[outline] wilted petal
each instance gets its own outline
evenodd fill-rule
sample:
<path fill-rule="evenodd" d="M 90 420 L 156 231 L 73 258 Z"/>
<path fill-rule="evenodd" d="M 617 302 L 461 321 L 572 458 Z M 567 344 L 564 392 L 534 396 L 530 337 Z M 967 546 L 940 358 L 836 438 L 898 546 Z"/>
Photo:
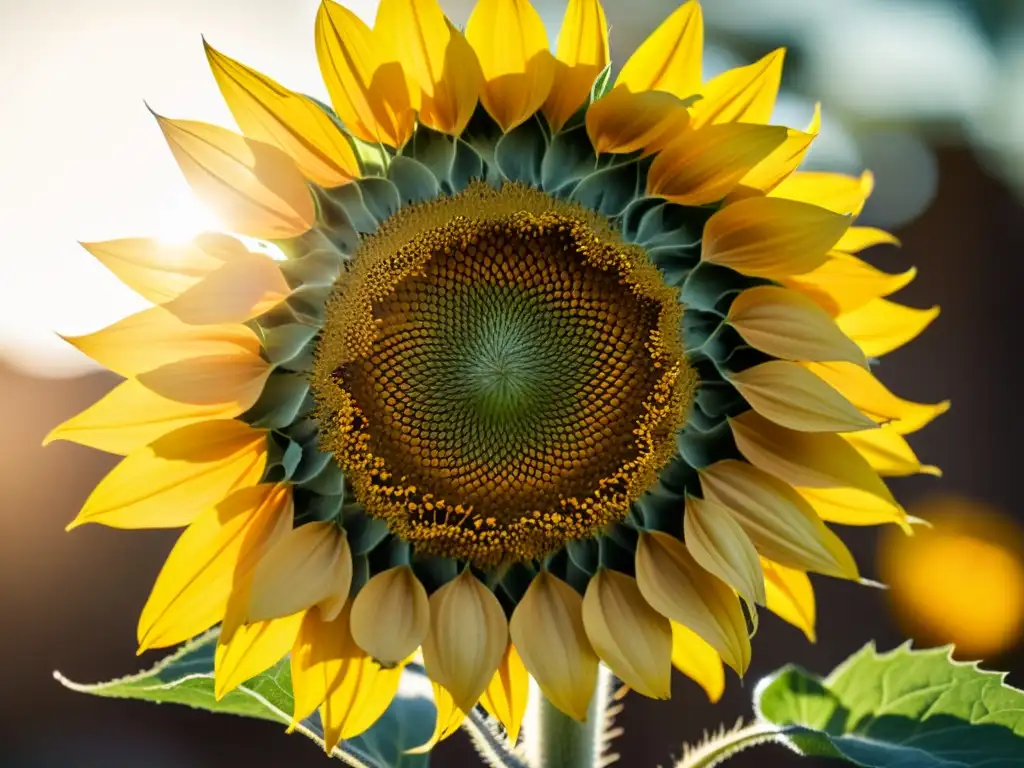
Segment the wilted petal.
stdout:
<path fill-rule="evenodd" d="M 409 566 L 401 565 L 377 574 L 364 585 L 355 598 L 352 608 L 351 630 L 357 644 L 372 657 L 385 664 L 393 664 L 403 661 L 421 645 L 429 628 L 431 610 L 426 591 Z"/>

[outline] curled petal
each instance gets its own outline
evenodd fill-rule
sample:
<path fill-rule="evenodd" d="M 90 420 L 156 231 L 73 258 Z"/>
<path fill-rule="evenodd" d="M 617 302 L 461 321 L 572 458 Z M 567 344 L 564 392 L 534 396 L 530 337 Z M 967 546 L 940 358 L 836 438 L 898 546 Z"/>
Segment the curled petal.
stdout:
<path fill-rule="evenodd" d="M 549 50 L 546 31 L 542 20 L 528 0 L 478 0 L 466 25 L 466 38 L 476 52 L 484 77 L 481 99 L 488 112 L 505 132 L 519 125 L 541 108 L 551 91 L 555 73 L 555 61 Z"/>
<path fill-rule="evenodd" d="M 604 11 L 599 0 L 569 0 L 559 33 L 556 50 L 555 75 L 551 91 L 543 106 L 543 110 L 553 131 L 557 132 L 581 105 L 588 99 L 592 85 L 609 61 L 608 29 Z"/>
<path fill-rule="evenodd" d="M 307 183 L 292 159 L 275 146 L 241 136 L 218 126 L 196 121 L 179 121 L 157 116 L 158 123 L 186 179 L 199 198 L 219 216 L 229 230 L 259 238 L 280 239 L 295 237 L 308 231 L 315 224 L 315 207 Z"/>
<path fill-rule="evenodd" d="M 884 355 L 910 342 L 924 331 L 939 315 L 939 307 L 920 309 L 908 307 L 879 298 L 868 302 L 859 308 L 838 316 L 836 321 L 841 330 L 858 344 L 867 356 L 876 357 Z"/>
<path fill-rule="evenodd" d="M 820 130 L 820 103 L 816 103 L 812 119 L 805 131 L 790 130 L 785 141 L 744 176 L 739 185 L 730 195 L 726 202 L 731 202 L 753 194 L 761 194 L 770 192 L 799 167 Z"/>
<path fill-rule="evenodd" d="M 351 632 L 357 644 L 374 658 L 385 664 L 396 664 L 407 658 L 421 645 L 429 629 L 431 611 L 426 590 L 408 566 L 401 565 L 377 574 L 359 591 L 352 605 Z"/>
<path fill-rule="evenodd" d="M 118 528 L 170 528 L 188 525 L 204 510 L 216 504 L 237 489 L 257 485 L 264 472 L 267 452 L 266 433 L 237 420 L 224 419 L 207 421 L 182 427 L 129 454 L 97 485 L 69 529 L 91 522 Z"/>
<path fill-rule="evenodd" d="M 735 589 L 749 604 L 756 603 L 763 605 L 765 601 L 763 579 L 756 550 L 744 531 L 723 506 L 714 501 L 687 496 L 684 520 L 684 535 L 687 549 L 702 567 Z"/>
<path fill-rule="evenodd" d="M 586 114 L 586 128 L 591 142 L 598 153 L 627 153 L 643 150 L 650 152 L 655 151 L 676 137 L 689 124 L 689 114 L 684 103 L 670 94 L 655 91 L 634 93 L 623 87 L 617 87 L 590 106 Z"/>
<path fill-rule="evenodd" d="M 587 638 L 582 615 L 582 598 L 566 583 L 543 570 L 535 578 L 514 611 L 509 627 L 512 640 L 528 671 L 536 680 L 547 698 L 564 713 L 580 721 L 585 720 L 597 678 L 598 659 Z"/>
<path fill-rule="evenodd" d="M 877 245 L 883 244 L 900 245 L 900 241 L 893 235 L 878 228 L 856 226 L 850 228 L 836 244 L 835 250 L 846 253 L 858 253 L 862 250 Z"/>
<path fill-rule="evenodd" d="M 636 555 L 636 576 L 639 589 L 647 603 L 664 616 L 691 629 L 718 651 L 726 663 L 742 675 L 749 665 L 751 650 L 745 619 L 736 594 L 723 582 L 700 566 L 682 542 L 671 536 L 657 531 L 640 534 Z"/>
<path fill-rule="evenodd" d="M 735 122 L 765 124 L 771 118 L 780 85 L 785 49 L 781 48 L 768 54 L 754 64 L 726 71 L 705 84 L 701 90 L 703 98 L 694 105 L 692 112 L 695 127 L 711 124 Z"/>
<path fill-rule="evenodd" d="M 666 699 L 670 696 L 672 637 L 669 621 L 655 610 L 644 600 L 634 579 L 622 573 L 602 568 L 589 582 L 583 602 L 582 612 L 584 625 L 591 644 L 599 656 L 626 685 L 651 698 Z"/>
<path fill-rule="evenodd" d="M 465 712 L 472 710 L 494 676 L 508 645 L 508 627 L 503 608 L 494 594 L 466 569 L 458 577 L 444 585 L 430 596 L 430 628 L 423 642 L 424 663 L 430 678 L 445 688 L 452 696 L 458 708 Z"/>
<path fill-rule="evenodd" d="M 636 50 L 625 63 L 616 81 L 616 85 L 623 85 L 633 92 L 652 91 L 664 91 L 683 99 L 700 92 L 702 79 L 703 35 L 703 21 L 700 3 L 695 0 L 689 0 L 676 9 Z"/>

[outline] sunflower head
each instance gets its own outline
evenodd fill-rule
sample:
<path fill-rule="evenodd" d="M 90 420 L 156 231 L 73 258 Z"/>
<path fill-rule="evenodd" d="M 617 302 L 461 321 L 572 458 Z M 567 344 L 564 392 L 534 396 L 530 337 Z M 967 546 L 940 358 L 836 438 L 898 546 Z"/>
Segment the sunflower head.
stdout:
<path fill-rule="evenodd" d="M 329 747 L 368 728 L 391 701 L 403 665 L 420 650 L 438 698 L 437 739 L 447 736 L 478 701 L 517 734 L 530 675 L 555 707 L 585 718 L 599 660 L 639 693 L 665 698 L 673 664 L 718 698 L 724 684 L 723 663 L 743 674 L 760 605 L 814 636 L 814 600 L 807 572 L 857 579 L 854 559 L 825 523 L 909 525 L 881 477 L 926 472 L 904 438 L 946 409 L 897 398 L 873 376 L 871 361 L 915 337 L 935 316 L 886 299 L 914 277 L 878 271 L 855 254 L 895 238 L 855 223 L 872 179 L 797 170 L 818 129 L 818 112 L 804 131 L 769 125 L 784 60 L 781 51 L 704 81 L 701 7 L 693 0 L 674 11 L 611 79 L 605 16 L 598 0 L 571 0 L 553 55 L 540 19 L 527 0 L 479 0 L 464 32 L 448 22 L 435 0 L 382 0 L 373 28 L 343 6 L 324 0 L 315 23 L 316 48 L 331 105 L 292 91 L 208 46 L 210 66 L 243 134 L 196 122 L 157 118 L 187 179 L 231 232 L 273 242 L 283 257 L 275 262 L 226 233 L 208 233 L 177 249 L 139 238 L 87 245 L 89 251 L 156 306 L 72 343 L 127 379 L 102 400 L 50 434 L 125 456 L 75 519 L 121 527 L 185 527 L 139 620 L 141 648 L 168 646 L 221 623 L 216 668 L 218 696 L 290 653 L 298 720 L 320 708 Z"/>

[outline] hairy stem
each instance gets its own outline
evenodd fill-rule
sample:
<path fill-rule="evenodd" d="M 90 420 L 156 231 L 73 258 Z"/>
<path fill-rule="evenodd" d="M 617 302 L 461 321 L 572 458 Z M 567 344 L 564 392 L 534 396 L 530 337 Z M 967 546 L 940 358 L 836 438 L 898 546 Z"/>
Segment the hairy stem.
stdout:
<path fill-rule="evenodd" d="M 728 731 L 706 740 L 697 747 L 688 748 L 683 758 L 675 764 L 675 768 L 712 768 L 720 764 L 735 754 L 749 747 L 776 740 L 780 733 L 779 727 L 770 723 L 755 723 Z"/>
<path fill-rule="evenodd" d="M 563 713 L 538 691 L 534 692 L 530 706 L 534 713 L 533 727 L 525 729 L 525 752 L 531 768 L 592 768 L 598 764 L 604 747 L 604 732 L 606 720 L 606 710 L 610 700 L 611 674 L 601 665 L 597 684 L 585 722 L 579 722 Z"/>

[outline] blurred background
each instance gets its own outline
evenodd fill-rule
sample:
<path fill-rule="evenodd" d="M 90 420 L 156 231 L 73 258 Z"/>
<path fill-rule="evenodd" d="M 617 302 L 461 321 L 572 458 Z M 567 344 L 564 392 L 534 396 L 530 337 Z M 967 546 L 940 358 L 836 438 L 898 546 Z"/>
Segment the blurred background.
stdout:
<path fill-rule="evenodd" d="M 53 0 L 43 3 L 0 0 L 0 230 L 4 237 L 0 306 L 0 618 L 0 766 L 200 768 L 327 765 L 315 745 L 272 725 L 141 703 L 89 699 L 62 689 L 50 676 L 55 668 L 80 681 L 109 679 L 156 660 L 135 658 L 135 621 L 174 534 L 114 531 L 89 525 L 68 535 L 62 529 L 115 458 L 62 442 L 43 450 L 39 443 L 51 427 L 98 399 L 114 382 L 54 334 L 88 333 L 142 306 L 75 242 L 152 234 L 183 240 L 213 223 L 191 197 L 142 99 L 164 114 L 233 125 L 204 62 L 200 33 L 220 49 L 298 90 L 325 98 L 311 40 L 317 0 Z M 920 340 L 886 358 L 880 376 L 899 395 L 928 403 L 950 397 L 954 408 L 912 441 L 923 461 L 943 467 L 946 477 L 897 480 L 892 485 L 911 512 L 937 525 L 909 546 L 873 528 L 842 530 L 868 577 L 892 581 L 890 592 L 818 578 L 819 643 L 769 615 L 761 622 L 752 669 L 744 684 L 732 678 L 722 702 L 711 708 L 697 686 L 679 677 L 671 703 L 628 697 L 619 747 L 627 767 L 665 765 L 686 739 L 750 713 L 749 696 L 759 677 L 789 660 L 823 673 L 871 638 L 887 650 L 910 636 L 925 645 L 955 639 L 1024 686 L 1024 658 L 1019 641 L 1024 600 L 1017 453 L 1024 423 L 1014 371 L 1024 274 L 1024 1 L 1012 0 L 706 0 L 707 44 L 705 76 L 754 60 L 781 44 L 790 48 L 775 121 L 803 127 L 820 99 L 824 124 L 807 166 L 855 173 L 870 167 L 878 183 L 860 222 L 895 230 L 904 246 L 867 255 L 888 272 L 919 266 L 919 278 L 897 298 L 914 306 L 942 305 L 942 316 Z M 676 6 L 675 0 L 604 0 L 612 32 L 613 56 L 619 63 Z M 730 766 L 809 765 L 775 746 L 745 753 Z M 465 738 L 459 734 L 438 749 L 437 766 L 473 765 Z M 560 22 L 565 0 L 534 0 L 553 31 Z M 441 0 L 456 23 L 465 22 L 471 0 Z M 347 4 L 372 21 L 373 0 L 346 0 Z"/>

